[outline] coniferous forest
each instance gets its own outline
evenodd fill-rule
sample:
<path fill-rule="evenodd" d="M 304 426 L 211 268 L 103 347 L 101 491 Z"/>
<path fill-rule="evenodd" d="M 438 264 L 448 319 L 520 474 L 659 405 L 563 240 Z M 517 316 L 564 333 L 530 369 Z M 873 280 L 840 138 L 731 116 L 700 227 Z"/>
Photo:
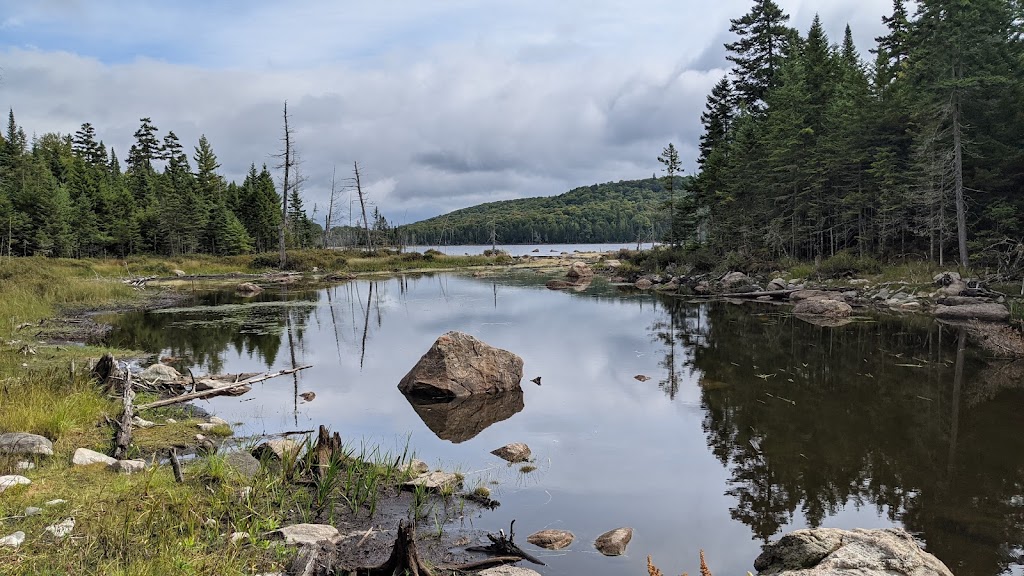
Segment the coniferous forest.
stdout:
<path fill-rule="evenodd" d="M 772 0 L 756 0 L 748 13 L 730 21 L 734 40 L 725 45 L 733 68 L 712 89 L 703 112 L 697 174 L 681 178 L 684 160 L 672 144 L 657 158 L 667 177 L 579 188 L 562 196 L 487 204 L 395 229 L 376 211 L 372 227 L 389 231 L 394 242 L 601 242 L 661 239 L 722 254 L 737 253 L 753 258 L 821 259 L 841 252 L 886 259 L 908 257 L 986 266 L 1014 254 L 1024 259 L 1024 52 L 1021 35 L 1024 5 L 1020 0 L 920 0 L 912 10 L 904 0 L 895 0 L 883 34 L 867 52 L 859 51 L 848 26 L 842 39 L 829 38 L 817 16 L 806 33 L 789 26 L 789 16 Z M 267 167 L 252 166 L 241 184 L 224 180 L 211 144 L 203 136 L 190 154 L 171 130 L 161 137 L 150 118 L 143 118 L 124 163 L 99 140 L 88 122 L 72 135 L 50 133 L 28 139 L 12 109 L 0 146 L 0 249 L 5 254 L 85 257 L 154 253 L 171 255 L 201 252 L 224 255 L 277 249 L 283 219 L 289 247 L 309 247 L 323 242 L 322 227 L 307 216 L 298 186 L 291 187 L 285 204 Z"/>
<path fill-rule="evenodd" d="M 804 34 L 788 26 L 789 18 L 773 0 L 755 0 L 749 13 L 731 21 L 735 40 L 725 46 L 733 68 L 708 95 L 700 144 L 699 171 L 693 188 L 703 224 L 697 231 L 675 228 L 679 237 L 704 241 L 717 252 L 739 252 L 766 258 L 787 257 L 811 259 L 846 251 L 856 255 L 887 258 L 912 257 L 970 265 L 975 255 L 989 264 L 1001 254 L 1024 252 L 1024 60 L 1021 37 L 1024 7 L 1018 0 L 919 0 L 911 14 L 905 0 L 894 0 L 892 14 L 882 18 L 886 29 L 864 62 L 848 26 L 843 39 L 828 38 L 818 17 Z"/>

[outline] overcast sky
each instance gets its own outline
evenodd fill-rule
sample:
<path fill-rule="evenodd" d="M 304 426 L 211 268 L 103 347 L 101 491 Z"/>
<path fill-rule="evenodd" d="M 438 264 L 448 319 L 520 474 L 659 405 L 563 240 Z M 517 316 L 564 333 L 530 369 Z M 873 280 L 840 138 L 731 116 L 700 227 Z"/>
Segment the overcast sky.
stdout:
<path fill-rule="evenodd" d="M 750 0 L 533 1 L 529 0 L 388 0 L 358 3 L 333 0 L 216 2 L 189 0 L 166 2 L 79 0 L 0 0 L 0 105 L 11 108 L 27 133 L 72 132 L 88 121 L 123 160 L 142 116 L 150 116 L 162 135 L 172 129 L 189 149 L 206 133 L 229 179 L 241 179 L 251 163 L 272 165 L 280 144 L 282 102 L 287 99 L 305 176 L 307 210 L 317 203 L 321 219 L 335 164 L 340 177 L 350 177 L 352 162 L 358 160 L 373 201 L 391 221 L 403 223 L 486 201 L 557 194 L 577 186 L 649 176 L 660 168 L 655 159 L 668 142 L 676 143 L 689 173 L 694 168 L 701 114 L 709 88 L 728 71 L 722 43 L 731 40 L 728 20 L 748 12 Z M 882 30 L 881 17 L 891 11 L 891 0 L 777 0 L 804 34 L 818 11 L 833 42 L 838 42 L 848 22 L 863 55 Z"/>

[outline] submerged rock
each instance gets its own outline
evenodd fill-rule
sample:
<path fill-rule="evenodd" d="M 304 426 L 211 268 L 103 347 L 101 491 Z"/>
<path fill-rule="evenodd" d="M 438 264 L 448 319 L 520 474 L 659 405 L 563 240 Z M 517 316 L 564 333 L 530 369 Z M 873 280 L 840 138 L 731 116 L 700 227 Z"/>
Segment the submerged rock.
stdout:
<path fill-rule="evenodd" d="M 495 455 L 509 462 L 514 463 L 524 462 L 529 460 L 532 454 L 530 448 L 524 443 L 517 442 L 508 444 L 500 448 L 491 451 L 491 454 Z"/>
<path fill-rule="evenodd" d="M 934 556 L 923 551 L 909 534 L 901 529 L 867 530 L 863 529 L 847 530 L 820 528 L 811 530 L 797 530 L 766 546 L 763 553 L 755 560 L 754 566 L 760 576 L 786 575 L 795 576 L 886 576 L 894 573 L 917 576 L 953 576 L 948 568 Z"/>
<path fill-rule="evenodd" d="M 520 389 L 520 382 L 522 378 L 523 362 L 520 357 L 510 352 L 493 347 L 465 333 L 452 331 L 440 336 L 428 351 L 399 383 L 399 389 L 406 394 L 421 396 L 450 398 Z"/>
<path fill-rule="evenodd" d="M 539 531 L 530 535 L 527 539 L 528 542 L 539 547 L 551 550 L 557 550 L 562 549 L 570 545 L 574 540 L 574 533 L 563 530 L 556 530 L 550 529 Z"/>
<path fill-rule="evenodd" d="M 793 302 L 798 302 L 812 300 L 835 300 L 842 301 L 844 298 L 841 293 L 821 290 L 799 290 L 789 295 L 789 299 Z"/>
<path fill-rule="evenodd" d="M 48 439 L 40 435 L 22 432 L 11 432 L 0 434 L 0 453 L 11 454 L 53 456 L 53 449 L 52 442 Z"/>
<path fill-rule="evenodd" d="M 615 556 L 622 555 L 631 539 L 633 534 L 633 529 L 629 527 L 622 527 L 607 532 L 598 537 L 595 542 L 595 547 L 603 554 L 607 556 Z"/>

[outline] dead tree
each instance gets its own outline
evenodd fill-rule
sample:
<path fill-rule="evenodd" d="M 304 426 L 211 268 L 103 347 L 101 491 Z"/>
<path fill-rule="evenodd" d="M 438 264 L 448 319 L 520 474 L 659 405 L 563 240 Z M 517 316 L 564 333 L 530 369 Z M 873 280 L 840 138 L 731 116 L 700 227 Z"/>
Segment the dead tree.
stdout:
<path fill-rule="evenodd" d="M 118 423 L 118 429 L 115 435 L 115 446 L 113 457 L 119 460 L 125 459 L 132 439 L 132 429 L 134 414 L 133 402 L 135 393 L 132 387 L 131 376 L 130 370 L 125 370 L 125 376 L 123 394 L 123 412 L 121 418 Z"/>
<path fill-rule="evenodd" d="M 281 157 L 283 161 L 279 167 L 283 168 L 284 172 L 282 184 L 282 219 L 279 231 L 279 237 L 280 265 L 282 269 L 286 267 L 286 244 L 285 233 L 288 223 L 288 197 L 290 182 L 290 170 L 294 164 L 292 136 L 293 132 L 289 125 L 289 116 L 287 110 L 287 101 L 285 101 L 284 106 L 283 118 L 284 122 L 284 134 L 282 139 L 284 143 L 284 151 L 277 157 Z"/>
<path fill-rule="evenodd" d="M 361 188 L 361 179 L 358 162 L 354 162 L 354 173 L 356 190 L 361 207 L 364 227 L 366 235 L 367 251 L 372 251 L 372 243 L 370 231 L 370 226 L 367 218 L 365 196 Z"/>

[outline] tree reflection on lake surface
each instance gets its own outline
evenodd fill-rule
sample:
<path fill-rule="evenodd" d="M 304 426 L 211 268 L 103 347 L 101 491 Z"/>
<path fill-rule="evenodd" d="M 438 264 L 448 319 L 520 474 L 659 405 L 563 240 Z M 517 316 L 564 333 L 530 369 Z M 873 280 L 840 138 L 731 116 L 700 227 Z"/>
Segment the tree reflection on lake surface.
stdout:
<path fill-rule="evenodd" d="M 341 432 L 346 441 L 409 442 L 430 463 L 464 470 L 470 484 L 490 481 L 503 505 L 472 520 L 476 527 L 496 530 L 515 518 L 523 531 L 552 527 L 574 530 L 578 540 L 569 550 L 546 558 L 550 574 L 643 574 L 647 553 L 663 568 L 694 570 L 698 549 L 705 549 L 712 569 L 723 574 L 749 571 L 763 541 L 803 526 L 865 527 L 904 526 L 958 575 L 992 576 L 1014 570 L 1024 539 L 1024 363 L 988 362 L 959 330 L 916 317 L 875 316 L 840 327 L 816 326 L 790 316 L 785 308 L 753 304 L 691 303 L 681 299 L 619 291 L 599 278 L 581 294 L 544 290 L 545 275 L 496 273 L 491 279 L 439 274 L 353 282 L 318 290 L 269 290 L 254 300 L 209 293 L 180 309 L 119 315 L 111 343 L 181 358 L 179 366 L 197 371 L 260 371 L 313 363 L 293 381 L 266 382 L 242 398 L 215 398 L 207 408 L 243 425 L 239 433 L 274 432 L 324 423 Z M 439 335 L 454 328 L 521 355 L 525 362 L 523 393 L 502 401 L 439 406 L 410 403 L 397 389 L 397 383 Z M 594 536 L 627 523 L 637 530 L 626 557 L 608 559 L 589 552 Z M 528 442 L 537 458 L 538 471 L 525 476 L 487 453 L 513 440 Z M 296 395 L 306 389 L 317 392 L 314 402 L 298 403 Z M 542 375 L 541 387 L 528 380 Z"/>

